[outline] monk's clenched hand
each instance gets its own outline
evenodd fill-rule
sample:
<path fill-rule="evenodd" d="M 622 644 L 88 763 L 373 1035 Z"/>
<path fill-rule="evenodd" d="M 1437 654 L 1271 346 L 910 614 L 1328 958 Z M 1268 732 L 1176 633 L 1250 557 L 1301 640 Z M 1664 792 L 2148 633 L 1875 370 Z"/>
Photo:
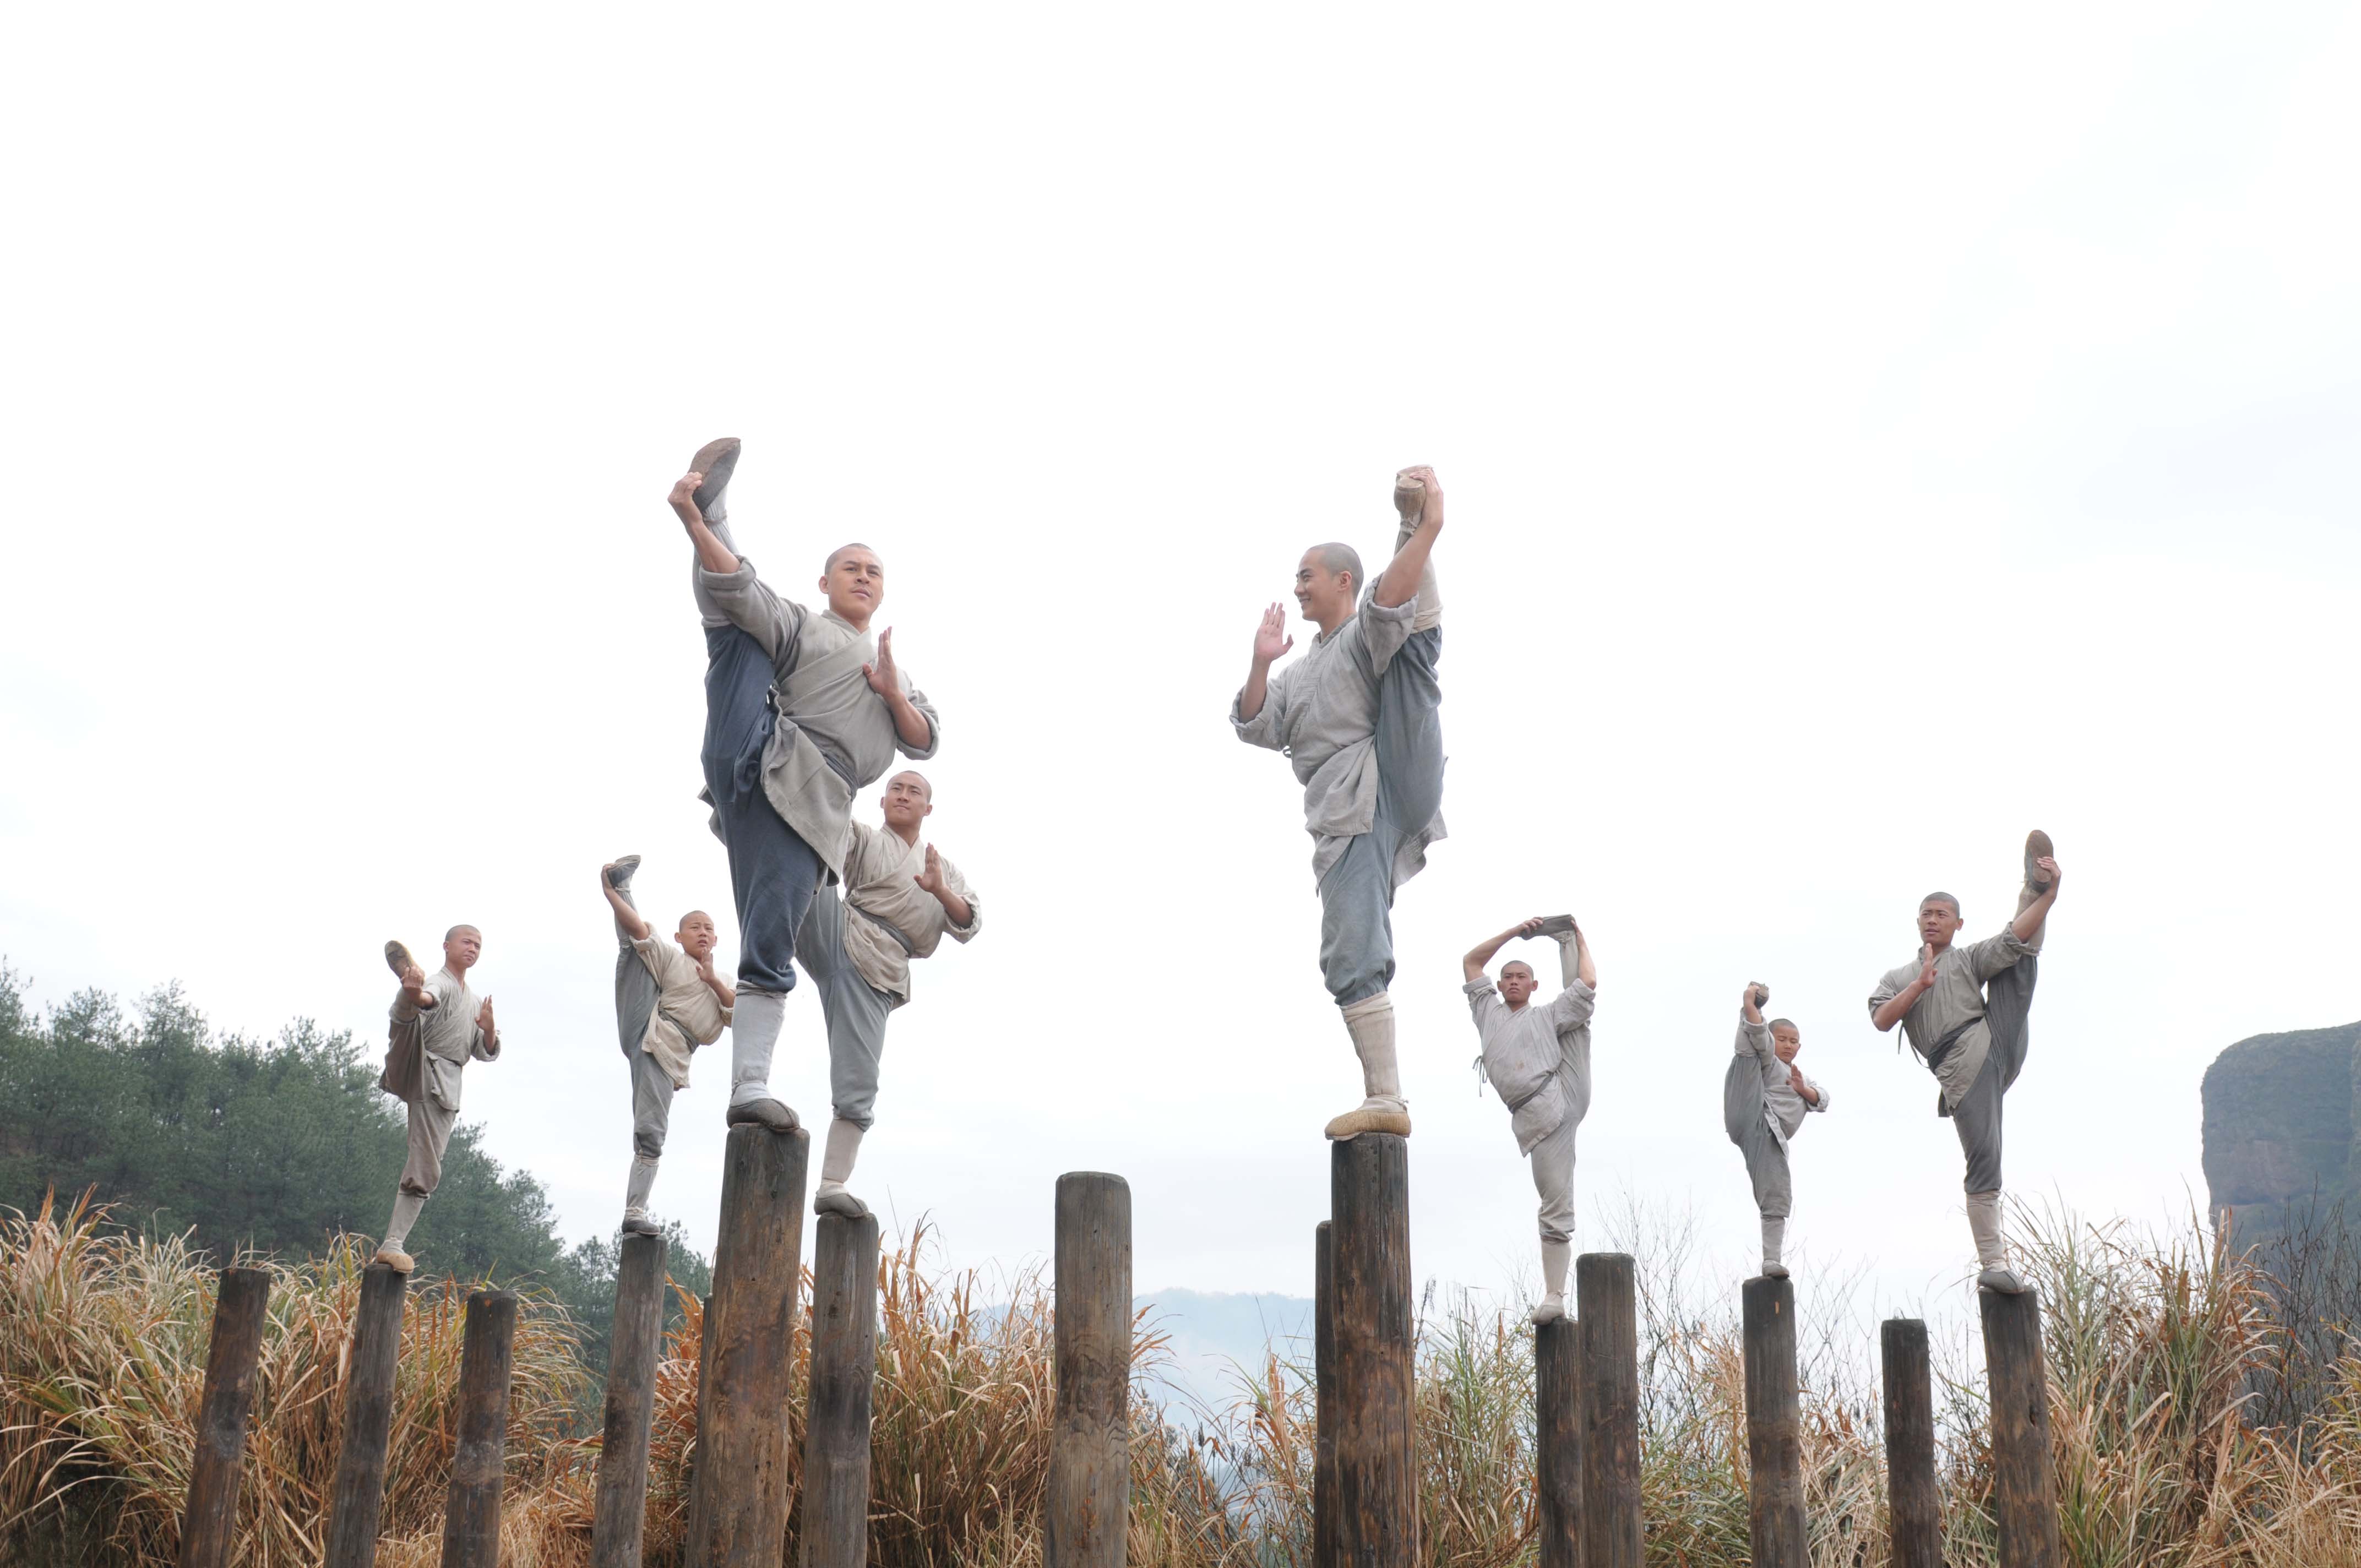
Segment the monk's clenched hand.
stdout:
<path fill-rule="evenodd" d="M 701 513 L 694 499 L 695 494 L 703 483 L 704 476 L 700 472 L 692 471 L 686 474 L 676 482 L 668 498 L 668 502 L 686 527 L 702 521 Z"/>

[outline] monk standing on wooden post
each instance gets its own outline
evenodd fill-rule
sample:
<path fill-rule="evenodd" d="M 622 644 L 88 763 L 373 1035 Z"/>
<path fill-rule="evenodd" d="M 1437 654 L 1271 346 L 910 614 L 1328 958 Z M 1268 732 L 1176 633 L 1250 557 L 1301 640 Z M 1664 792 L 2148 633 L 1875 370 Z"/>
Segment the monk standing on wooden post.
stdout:
<path fill-rule="evenodd" d="M 1239 740 L 1287 753 L 1304 793 L 1306 828 L 1315 840 L 1313 866 L 1323 912 L 1320 965 L 1361 1064 L 1365 1100 L 1325 1126 L 1332 1140 L 1377 1132 L 1406 1136 L 1411 1130 L 1400 1075 L 1389 983 L 1395 970 L 1389 914 L 1398 887 L 1422 869 L 1427 846 L 1445 836 L 1440 810 L 1444 761 L 1439 718 L 1440 598 L 1429 557 L 1444 522 L 1444 495 L 1431 467 L 1399 472 L 1393 496 L 1400 521 L 1394 555 L 1372 586 L 1365 583 L 1359 554 L 1343 543 L 1314 545 L 1299 562 L 1294 592 L 1301 616 L 1321 628 L 1305 657 L 1274 674 L 1271 665 L 1293 646 L 1280 605 L 1268 607 L 1255 635 L 1249 675 L 1232 706 L 1231 719 Z"/>
<path fill-rule="evenodd" d="M 1104 1172 L 1077 1172 L 1060 1176 L 1056 1186 L 1054 1258 L 1055 1409 L 1044 1510 L 1044 1568 L 1125 1568 L 1131 1486 L 1127 1399 L 1132 1350 L 1131 1197 L 1126 1179 Z"/>

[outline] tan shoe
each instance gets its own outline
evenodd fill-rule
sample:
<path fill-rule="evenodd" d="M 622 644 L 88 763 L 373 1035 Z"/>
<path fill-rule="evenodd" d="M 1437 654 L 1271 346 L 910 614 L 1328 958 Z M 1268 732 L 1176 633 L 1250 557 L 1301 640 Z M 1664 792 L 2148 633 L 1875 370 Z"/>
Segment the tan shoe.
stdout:
<path fill-rule="evenodd" d="M 390 1245 L 380 1245 L 372 1261 L 388 1265 L 394 1272 L 407 1276 L 414 1270 L 415 1263 L 412 1255 Z"/>
<path fill-rule="evenodd" d="M 1372 1101 L 1364 1102 L 1362 1106 L 1331 1120 L 1325 1127 L 1325 1136 L 1332 1141 L 1346 1141 L 1366 1133 L 1378 1133 L 1404 1136 L 1411 1135 L 1411 1124 L 1405 1107 L 1399 1102 Z"/>
<path fill-rule="evenodd" d="M 728 1126 L 747 1124 L 763 1126 L 775 1133 L 792 1133 L 802 1124 L 794 1110 L 777 1098 L 763 1098 L 743 1105 L 731 1105 L 727 1110 L 724 1124 Z"/>
<path fill-rule="evenodd" d="M 406 968 L 413 966 L 415 961 L 406 946 L 398 940 L 388 940 L 384 946 L 384 955 L 389 966 L 399 979 Z"/>
<path fill-rule="evenodd" d="M 2024 883 L 2037 894 L 2048 891 L 2049 883 L 2043 876 L 2037 865 L 2039 859 L 2054 857 L 2054 847 L 2050 838 L 2045 831 L 2036 828 L 2029 833 L 2026 842 L 2024 860 Z"/>
<path fill-rule="evenodd" d="M 821 1215 L 832 1214 L 856 1221 L 869 1216 L 870 1211 L 864 1203 L 841 1186 L 829 1186 L 824 1183 L 815 1196 L 814 1212 Z"/>

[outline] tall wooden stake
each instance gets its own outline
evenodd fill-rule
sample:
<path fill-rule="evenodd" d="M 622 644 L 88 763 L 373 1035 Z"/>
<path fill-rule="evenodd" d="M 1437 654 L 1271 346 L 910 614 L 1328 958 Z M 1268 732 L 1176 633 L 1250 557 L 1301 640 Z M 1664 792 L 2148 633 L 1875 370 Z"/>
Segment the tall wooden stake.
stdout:
<path fill-rule="evenodd" d="M 1419 1502 L 1414 1445 L 1414 1382 L 1415 1321 L 1409 1230 L 1407 1144 L 1399 1135 L 1367 1134 L 1332 1144 L 1333 1284 L 1337 1403 L 1334 1492 L 1338 1568 L 1411 1568 L 1419 1555 Z"/>
<path fill-rule="evenodd" d="M 364 1271 L 346 1382 L 343 1437 L 332 1494 L 324 1568 L 372 1568 L 377 1545 L 392 1404 L 401 1348 L 403 1302 L 409 1277 L 374 1261 Z"/>
<path fill-rule="evenodd" d="M 1044 1568 L 1125 1568 L 1130 1498 L 1128 1392 L 1132 1343 L 1131 1197 L 1125 1179 L 1105 1173 L 1080 1172 L 1060 1176 L 1056 1186 L 1054 1262 L 1056 1400 L 1044 1519 Z"/>
<path fill-rule="evenodd" d="M 1580 1402 L 1580 1324 L 1575 1317 L 1562 1317 L 1536 1329 L 1536 1481 L 1539 1507 L 1539 1568 L 1580 1568 L 1581 1557 L 1583 1460 Z"/>
<path fill-rule="evenodd" d="M 665 1292 L 665 1243 L 660 1235 L 630 1234 L 620 1241 L 614 1321 L 604 1404 L 603 1436 L 595 1504 L 591 1549 L 592 1568 L 641 1568 L 656 1367 L 660 1358 Z"/>
<path fill-rule="evenodd" d="M 862 1568 L 869 1559 L 867 1520 L 871 1489 L 871 1430 L 877 1332 L 878 1223 L 873 1214 L 856 1220 L 831 1214 L 818 1218 L 815 1252 L 808 1414 L 801 1490 L 801 1558 L 803 1568 Z"/>
<path fill-rule="evenodd" d="M 442 1559 L 443 1568 L 498 1568 L 506 1435 L 511 1395 L 513 1337 L 520 1299 L 511 1291 L 472 1292 L 466 1304 L 465 1334 L 457 1398 L 456 1446 L 446 1497 L 446 1514 Z"/>
<path fill-rule="evenodd" d="M 180 1561 L 182 1568 L 226 1568 L 233 1552 L 243 1451 L 269 1291 L 269 1273 L 258 1268 L 229 1267 L 220 1273 L 192 1476 L 183 1520 Z"/>
<path fill-rule="evenodd" d="M 1750 1468 L 1750 1537 L 1752 1568 L 1810 1568 L 1802 1478 L 1796 1332 L 1793 1288 L 1790 1279 L 1757 1277 L 1742 1284 L 1743 1380 L 1746 1401 Z"/>
<path fill-rule="evenodd" d="M 1333 1233 L 1331 1222 L 1322 1221 L 1315 1227 L 1314 1350 L 1315 1355 L 1314 1409 L 1312 1568 L 1339 1568 L 1336 1553 L 1335 1435 L 1340 1414 L 1336 1378 Z"/>
<path fill-rule="evenodd" d="M 1994 1503 L 1998 1527 L 2000 1568 L 2058 1568 L 2063 1559 L 2046 1394 L 2046 1377 L 2038 1295 L 2030 1289 L 2015 1295 L 1979 1290 L 1991 1396 L 1991 1432 L 1994 1464 Z"/>
<path fill-rule="evenodd" d="M 1639 1392 L 1634 1264 L 1629 1254 L 1584 1254 L 1576 1258 L 1576 1269 L 1581 1356 L 1584 1568 L 1643 1568 L 1643 1541 L 1638 1423 Z"/>
<path fill-rule="evenodd" d="M 1889 1498 L 1890 1568 L 1943 1568 L 1940 1502 L 1938 1487 L 1928 1332 L 1924 1321 L 1897 1319 L 1882 1323 L 1881 1341 L 1883 1378 L 1883 1409 Z"/>

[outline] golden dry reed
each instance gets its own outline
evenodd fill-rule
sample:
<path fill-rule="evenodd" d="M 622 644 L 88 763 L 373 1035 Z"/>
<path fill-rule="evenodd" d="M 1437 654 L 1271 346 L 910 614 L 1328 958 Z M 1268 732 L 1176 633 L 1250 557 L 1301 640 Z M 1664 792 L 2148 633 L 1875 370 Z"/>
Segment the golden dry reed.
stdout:
<path fill-rule="evenodd" d="M 2053 1215 L 2022 1215 L 2026 1259 L 2045 1299 L 2061 1515 L 2070 1562 L 2086 1568 L 2361 1565 L 2361 1354 L 2323 1366 L 2327 1385 L 2301 1430 L 2257 1430 L 2243 1414 L 2252 1383 L 2278 1363 L 2268 1277 L 2252 1259 L 2225 1257 L 2194 1228 L 2159 1238 Z M 182 1243 L 122 1234 L 86 1209 L 0 1218 L 0 1551 L 71 1539 L 102 1560 L 144 1568 L 175 1562 L 216 1277 Z M 1050 1296 L 1038 1273 L 1005 1282 L 985 1300 L 977 1274 L 929 1275 L 923 1226 L 882 1260 L 869 1561 L 891 1568 L 1034 1568 L 1053 1403 Z M 1219 1409 L 1136 1398 L 1130 1560 L 1141 1568 L 1309 1568 L 1312 1415 L 1307 1367 L 1275 1355 L 1238 1375 L 1235 1398 Z M 1433 1568 L 1504 1568 L 1533 1559 L 1532 1338 L 1513 1311 L 1429 1299 L 1418 1376 L 1422 1559 Z M 239 1562 L 256 1568 L 317 1563 L 341 1425 L 342 1376 L 365 1252 L 346 1242 L 303 1266 L 276 1266 L 242 1486 Z M 1730 1313 L 1684 1304 L 1642 1257 L 1643 1476 L 1651 1564 L 1735 1567 L 1746 1561 L 1745 1450 L 1739 1343 Z M 502 1556 L 511 1568 L 569 1568 L 587 1560 L 598 1443 L 575 1436 L 585 1389 L 569 1322 L 549 1301 L 529 1298 L 517 1332 Z M 1885 1563 L 1882 1447 L 1872 1368 L 1840 1342 L 1856 1325 L 1826 1325 L 1805 1356 L 1805 1464 L 1815 1564 L 1870 1568 Z M 448 1282 L 415 1288 L 406 1308 L 379 1562 L 395 1568 L 434 1563 L 452 1446 L 465 1288 Z M 647 1537 L 649 1565 L 678 1562 L 693 1443 L 699 1303 L 686 1296 L 686 1320 L 666 1343 L 657 1388 Z M 1941 1377 L 1948 1558 L 1958 1568 L 1993 1563 L 1982 1399 L 1965 1343 L 1951 1345 Z M 1146 1321 L 1136 1334 L 1135 1371 L 1150 1380 L 1168 1351 Z M 805 1340 L 799 1333 L 790 1438 L 800 1459 Z"/>

